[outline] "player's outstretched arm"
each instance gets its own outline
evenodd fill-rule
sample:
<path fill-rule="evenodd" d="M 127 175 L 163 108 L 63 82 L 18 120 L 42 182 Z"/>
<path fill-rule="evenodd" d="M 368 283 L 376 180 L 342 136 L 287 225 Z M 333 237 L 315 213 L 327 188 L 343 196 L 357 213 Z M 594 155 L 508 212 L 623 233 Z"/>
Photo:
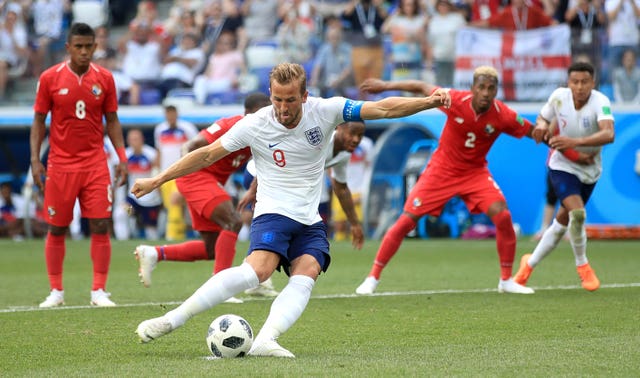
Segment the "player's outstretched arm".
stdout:
<path fill-rule="evenodd" d="M 336 195 L 345 214 L 351 226 L 352 244 L 356 249 L 361 249 L 364 242 L 364 234 L 356 212 L 351 193 L 346 183 L 341 183 L 333 179 L 332 184 L 333 190 Z"/>
<path fill-rule="evenodd" d="M 230 153 L 221 145 L 220 140 L 216 140 L 215 142 L 207 146 L 198 149 L 185 155 L 166 169 L 155 176 L 150 178 L 138 179 L 134 184 L 130 192 L 138 198 L 149 193 L 166 182 L 199 170 L 210 165 Z"/>
<path fill-rule="evenodd" d="M 376 93 L 387 91 L 393 91 L 391 90 L 410 92 L 416 94 L 420 94 L 427 97 L 437 86 L 417 80 L 393 81 L 385 81 L 373 78 L 368 78 L 360 86 L 360 88 L 363 92 Z"/>
<path fill-rule="evenodd" d="M 362 106 L 360 113 L 361 118 L 365 120 L 371 119 L 394 118 L 402 117 L 414 114 L 424 110 L 435 108 L 443 106 L 447 108 L 451 105 L 451 99 L 449 91 L 446 89 L 438 88 L 431 96 L 423 97 L 388 97 L 378 101 L 366 101 Z"/>

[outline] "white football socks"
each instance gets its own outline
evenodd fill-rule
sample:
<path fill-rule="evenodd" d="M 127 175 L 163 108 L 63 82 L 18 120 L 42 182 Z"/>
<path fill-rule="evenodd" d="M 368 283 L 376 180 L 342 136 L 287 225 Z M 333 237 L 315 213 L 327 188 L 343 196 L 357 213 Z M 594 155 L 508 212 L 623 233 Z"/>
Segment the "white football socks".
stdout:
<path fill-rule="evenodd" d="M 566 232 L 567 227 L 562 225 L 554 218 L 551 225 L 546 229 L 528 261 L 528 265 L 533 268 L 549 254 L 558 244 Z"/>
<path fill-rule="evenodd" d="M 209 309 L 236 294 L 250 288 L 257 286 L 259 281 L 254 269 L 246 262 L 239 266 L 226 269 L 221 271 L 212 277 L 207 281 L 193 294 L 178 307 L 165 315 L 171 324 L 173 329 L 181 326 L 189 319 L 199 313 Z"/>
<path fill-rule="evenodd" d="M 276 298 L 272 304 L 269 315 L 257 336 L 256 339 L 275 339 L 288 330 L 298 319 L 308 304 L 315 281 L 310 277 L 302 275 L 291 276 L 287 285 Z"/>
<path fill-rule="evenodd" d="M 576 266 L 580 266 L 589 262 L 586 256 L 586 250 L 587 240 L 586 231 L 584 226 L 586 219 L 586 213 L 585 209 L 576 209 L 569 212 L 569 225 L 568 225 L 570 240 L 575 258 Z"/>

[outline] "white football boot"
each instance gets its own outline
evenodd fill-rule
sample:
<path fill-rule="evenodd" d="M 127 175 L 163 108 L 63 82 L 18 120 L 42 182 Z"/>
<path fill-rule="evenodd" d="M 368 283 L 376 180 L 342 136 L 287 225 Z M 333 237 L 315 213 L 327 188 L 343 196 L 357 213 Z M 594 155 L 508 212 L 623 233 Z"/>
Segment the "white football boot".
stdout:
<path fill-rule="evenodd" d="M 533 289 L 519 284 L 514 281 L 512 277 L 507 280 L 500 279 L 498 287 L 498 292 L 501 293 L 527 294 L 534 294 L 535 292 Z"/>
<path fill-rule="evenodd" d="M 64 305 L 64 291 L 62 290 L 53 289 L 43 302 L 39 304 L 40 309 L 41 308 L 49 308 Z"/>
<path fill-rule="evenodd" d="M 140 245 L 135 249 L 134 254 L 139 263 L 139 272 L 140 282 L 146 287 L 151 286 L 151 275 L 157 264 L 158 260 L 157 252 L 155 247 L 146 245 Z"/>
<path fill-rule="evenodd" d="M 106 292 L 102 289 L 97 289 L 99 290 L 91 291 L 91 298 L 90 305 L 101 307 L 113 307 L 117 305 L 108 298 L 112 295 Z"/>
<path fill-rule="evenodd" d="M 261 341 L 256 338 L 253 343 L 251 348 L 248 353 L 249 356 L 271 357 L 295 358 L 295 355 L 289 351 L 278 344 L 276 340 L 272 339 L 265 340 Z"/>
<path fill-rule="evenodd" d="M 274 287 L 272 282 L 271 277 L 264 281 L 265 282 L 259 283 L 256 287 L 249 289 L 245 290 L 245 294 L 256 297 L 276 297 L 279 293 Z"/>
<path fill-rule="evenodd" d="M 147 343 L 165 335 L 169 333 L 173 330 L 170 322 L 164 317 L 158 317 L 152 319 L 146 320 L 140 323 L 137 328 L 135 332 L 138 336 L 142 343 Z"/>
<path fill-rule="evenodd" d="M 356 294 L 363 295 L 373 294 L 375 291 L 380 281 L 376 279 L 372 276 L 368 276 L 356 290 L 355 289 Z"/>

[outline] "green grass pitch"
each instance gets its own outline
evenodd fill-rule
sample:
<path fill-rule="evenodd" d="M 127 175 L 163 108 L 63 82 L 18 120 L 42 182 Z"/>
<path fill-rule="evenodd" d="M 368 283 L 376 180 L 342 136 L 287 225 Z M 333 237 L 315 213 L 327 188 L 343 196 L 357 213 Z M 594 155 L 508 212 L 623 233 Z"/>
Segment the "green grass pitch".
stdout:
<path fill-rule="evenodd" d="M 152 288 L 143 288 L 137 278 L 137 263 L 132 254 L 137 242 L 112 241 L 113 253 L 108 288 L 118 308 L 89 308 L 91 276 L 89 241 L 67 241 L 64 282 L 66 307 L 39 311 L 36 306 L 49 294 L 41 240 L 18 243 L 0 240 L 0 376 L 97 376 L 120 377 L 139 376 L 336 377 L 517 376 L 524 377 L 577 376 L 640 377 L 640 243 L 636 241 L 589 241 L 589 259 L 603 285 L 596 293 L 581 289 L 568 242 L 564 242 L 534 272 L 529 284 L 537 291 L 533 296 L 497 294 L 498 264 L 494 241 L 406 240 L 383 274 L 377 295 L 361 297 L 352 293 L 368 272 L 379 242 L 367 241 L 362 251 L 354 251 L 349 243 L 332 243 L 332 267 L 319 278 L 308 306 L 299 321 L 278 340 L 296 355 L 296 359 L 254 358 L 207 360 L 208 353 L 204 340 L 209 322 L 221 314 L 234 313 L 245 317 L 257 333 L 269 311 L 270 300 L 248 300 L 243 304 L 222 304 L 195 317 L 183 327 L 149 344 L 140 344 L 133 333 L 139 321 L 159 316 L 185 299 L 211 275 L 212 262 L 179 263 L 162 261 L 154 273 Z M 522 237 L 519 241 L 514 272 L 521 256 L 536 244 Z M 283 288 L 287 277 L 277 272 L 273 278 L 278 289 Z M 248 244 L 238 243 L 236 263 L 242 260 Z"/>

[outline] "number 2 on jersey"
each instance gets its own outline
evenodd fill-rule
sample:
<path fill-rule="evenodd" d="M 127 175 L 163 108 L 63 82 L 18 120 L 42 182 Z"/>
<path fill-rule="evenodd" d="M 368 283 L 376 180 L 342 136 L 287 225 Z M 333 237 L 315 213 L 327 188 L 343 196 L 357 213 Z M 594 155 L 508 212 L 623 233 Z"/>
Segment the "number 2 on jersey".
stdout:
<path fill-rule="evenodd" d="M 474 148 L 475 146 L 476 137 L 475 133 L 471 132 L 468 132 L 467 134 L 467 138 L 465 142 L 465 147 L 468 148 Z"/>

